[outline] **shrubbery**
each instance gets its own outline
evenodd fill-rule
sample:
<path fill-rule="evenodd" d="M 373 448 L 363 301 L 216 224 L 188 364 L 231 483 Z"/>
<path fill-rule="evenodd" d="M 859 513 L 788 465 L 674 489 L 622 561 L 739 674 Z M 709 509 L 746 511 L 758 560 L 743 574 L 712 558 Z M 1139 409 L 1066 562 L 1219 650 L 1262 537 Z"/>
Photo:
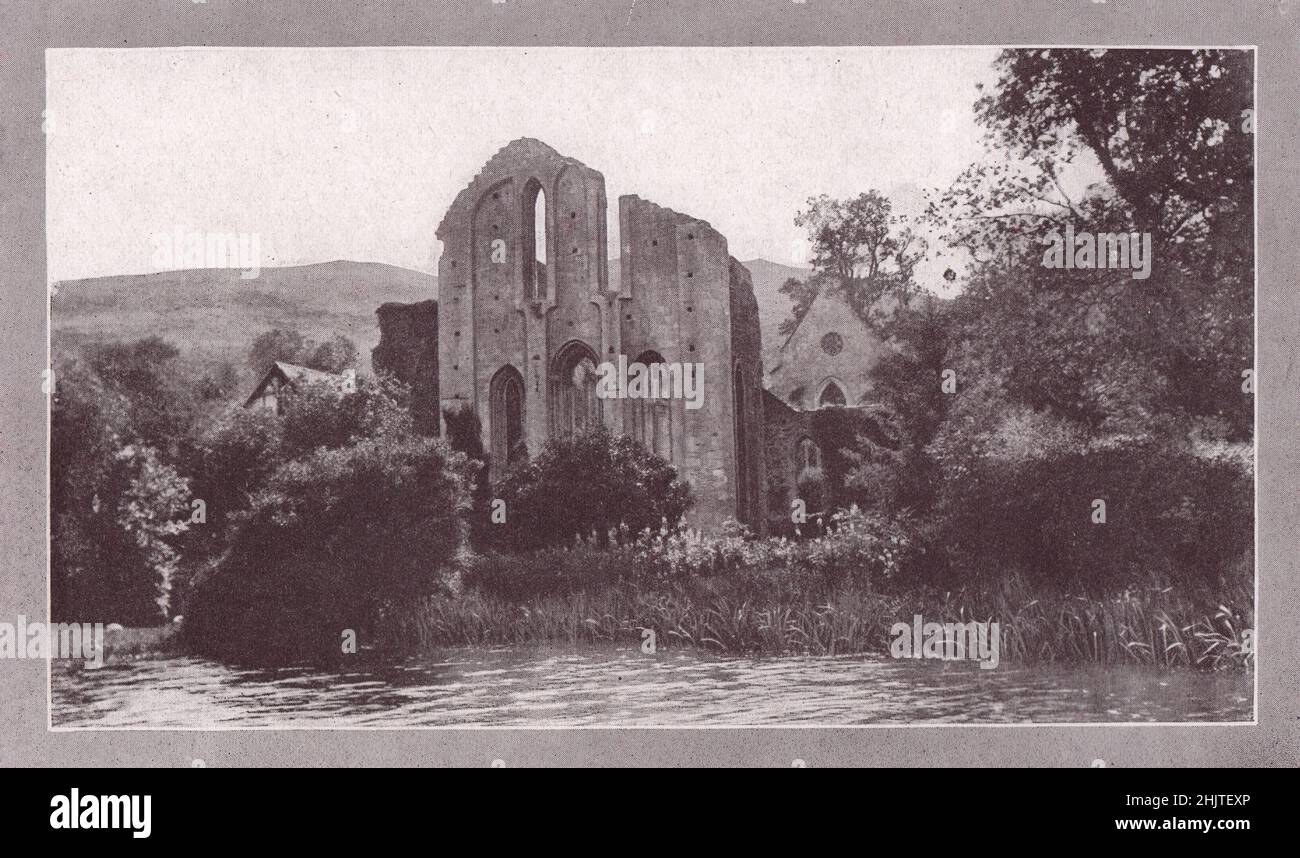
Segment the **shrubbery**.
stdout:
<path fill-rule="evenodd" d="M 51 601 L 54 620 L 79 622 L 96 621 L 148 626 L 166 620 L 172 607 L 171 596 L 177 556 L 171 542 L 186 529 L 190 512 L 188 482 L 142 437 L 141 424 L 160 442 L 165 444 L 176 410 L 156 402 L 148 409 L 122 390 L 122 382 L 147 387 L 142 378 L 154 378 L 164 372 L 148 363 L 155 358 L 168 362 L 175 354 L 149 340 L 136 348 L 120 347 L 95 351 L 93 361 L 70 360 L 59 363 L 51 410 Z M 109 355 L 135 367 L 115 384 L 100 376 L 95 366 L 105 367 Z"/>
<path fill-rule="evenodd" d="M 386 436 L 335 449 L 321 449 L 300 460 L 286 463 L 252 499 L 252 508 L 241 516 L 227 554 L 196 584 L 185 626 L 187 637 L 205 651 L 242 661 L 274 662 L 339 653 L 343 629 L 354 629 L 363 645 L 379 607 L 389 600 L 414 598 L 437 590 L 441 573 L 462 546 L 467 495 L 457 459 L 440 441 L 414 437 Z"/>
<path fill-rule="evenodd" d="M 855 509 L 835 514 L 824 537 L 801 542 L 781 538 L 751 539 L 738 525 L 722 535 L 709 536 L 683 528 L 648 530 L 633 536 L 626 527 L 609 534 L 603 547 L 590 539 L 565 548 L 546 548 L 531 553 L 511 554 L 492 552 L 471 559 L 460 582 L 464 588 L 516 602 L 547 595 L 600 589 L 624 583 L 644 588 L 679 586 L 689 588 L 716 578 L 726 578 L 735 589 L 783 593 L 808 599 L 840 587 L 868 589 L 886 586 L 897 577 L 909 547 L 901 528 Z"/>
<path fill-rule="evenodd" d="M 1031 583 L 1044 582 L 1091 590 L 1137 583 L 1183 582 L 1218 587 L 1229 570 L 1252 551 L 1253 541 L 1252 475 L 1238 462 L 1222 457 L 1212 458 L 1156 441 L 1138 441 L 1032 458 L 975 457 L 959 465 L 960 474 L 945 481 L 937 507 L 931 552 L 935 562 L 932 571 L 950 582 L 977 578 L 1022 576 Z M 1105 501 L 1105 523 L 1094 523 L 1094 500 Z"/>
<path fill-rule="evenodd" d="M 227 490 L 229 530 L 218 559 L 196 579 L 186 610 L 186 636 L 198 649 L 241 661 L 272 662 L 339 654 L 343 629 L 353 629 L 363 645 L 378 610 L 387 601 L 431 593 L 441 585 L 441 576 L 464 543 L 464 515 L 469 505 L 464 456 L 451 452 L 444 442 L 416 435 L 391 386 L 382 381 L 362 383 L 354 394 L 341 394 L 326 387 L 306 388 L 284 398 L 284 415 L 265 424 L 258 418 L 232 415 L 204 443 L 205 459 L 217 476 L 231 457 L 243 466 L 228 471 L 234 480 Z M 273 454 L 285 457 L 269 475 L 263 472 Z M 314 423 L 322 430 L 313 446 L 309 427 Z"/>
<path fill-rule="evenodd" d="M 597 542 L 605 543 L 611 530 L 623 528 L 633 533 L 678 522 L 691 504 L 690 492 L 669 463 L 629 437 L 613 435 L 603 428 L 548 443 L 536 459 L 516 465 L 494 490 L 495 498 L 505 502 L 506 522 L 487 529 L 495 546 L 515 551 L 566 545 L 594 534 Z"/>

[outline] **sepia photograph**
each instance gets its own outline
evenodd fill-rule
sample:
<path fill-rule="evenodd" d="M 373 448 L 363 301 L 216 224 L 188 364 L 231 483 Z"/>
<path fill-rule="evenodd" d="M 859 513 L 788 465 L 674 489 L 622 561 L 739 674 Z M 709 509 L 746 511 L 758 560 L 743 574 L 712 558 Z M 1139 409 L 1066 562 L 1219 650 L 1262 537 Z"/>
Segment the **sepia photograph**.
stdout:
<path fill-rule="evenodd" d="M 49 659 L 49 726 L 53 731 L 286 729 L 855 727 L 1256 724 L 1256 51 L 1249 47 L 946 46 L 883 47 L 58 47 L 45 51 L 49 614 L 0 617 L 0 651 Z"/>

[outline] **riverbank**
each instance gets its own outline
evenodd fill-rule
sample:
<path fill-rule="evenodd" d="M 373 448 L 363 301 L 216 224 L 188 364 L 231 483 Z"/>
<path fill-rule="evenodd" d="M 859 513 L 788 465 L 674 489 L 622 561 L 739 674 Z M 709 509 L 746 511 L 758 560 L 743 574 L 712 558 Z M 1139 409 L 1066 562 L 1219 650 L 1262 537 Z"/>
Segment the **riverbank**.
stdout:
<path fill-rule="evenodd" d="M 253 579 L 265 597 L 236 579 L 205 597 L 208 620 L 184 625 L 189 651 L 240 664 L 279 665 L 349 659 L 339 632 L 352 629 L 358 647 L 390 655 L 432 654 L 443 648 L 605 644 L 643 646 L 649 651 L 686 647 L 726 656 L 890 654 L 900 624 L 908 629 L 931 624 L 997 624 L 996 663 L 1056 663 L 1247 671 L 1252 667 L 1253 565 L 1247 557 L 1215 577 L 1186 574 L 1178 580 L 1128 567 L 1105 578 L 1020 572 L 926 572 L 907 531 L 897 523 L 853 512 L 838 515 L 826 532 L 810 539 L 750 538 L 740 531 L 708 536 L 684 529 L 593 537 L 570 546 L 529 552 L 463 551 L 447 566 L 425 576 L 438 583 L 431 591 L 369 600 Z M 348 567 L 337 574 L 364 580 L 364 571 Z"/>
<path fill-rule="evenodd" d="M 115 625 L 106 629 L 104 638 L 105 664 L 121 663 L 144 659 L 158 659 L 179 656 L 186 653 L 180 623 L 150 627 L 124 627 Z"/>
<path fill-rule="evenodd" d="M 995 592 L 878 592 L 854 586 L 831 588 L 812 598 L 778 588 L 764 592 L 743 581 L 719 577 L 649 588 L 626 582 L 596 589 L 515 599 L 474 590 L 455 596 L 434 596 L 387 611 L 380 625 L 382 647 L 405 652 L 431 652 L 440 648 L 619 643 L 668 648 L 691 647 L 722 655 L 808 655 L 889 654 L 895 623 L 911 624 L 915 615 L 936 623 L 997 622 L 1000 627 L 1001 661 L 1016 664 L 1052 663 L 1173 667 L 1246 672 L 1254 666 L 1247 630 L 1254 626 L 1248 591 L 1215 600 L 1198 599 L 1173 587 L 1134 588 L 1097 597 L 1058 592 L 1032 592 L 1013 582 Z"/>

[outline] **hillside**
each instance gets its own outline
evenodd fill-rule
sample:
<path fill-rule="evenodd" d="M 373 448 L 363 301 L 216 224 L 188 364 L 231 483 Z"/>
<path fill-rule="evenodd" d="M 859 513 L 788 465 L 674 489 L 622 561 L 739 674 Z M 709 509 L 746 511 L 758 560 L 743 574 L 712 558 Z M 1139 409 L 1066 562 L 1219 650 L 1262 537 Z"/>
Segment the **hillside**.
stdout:
<path fill-rule="evenodd" d="M 71 349 L 84 342 L 112 339 L 127 340 L 158 334 L 199 358 L 231 361 L 241 368 L 251 340 L 274 327 L 295 329 L 317 340 L 339 333 L 355 341 L 362 355 L 362 371 L 369 371 L 370 351 L 380 339 L 375 310 L 384 302 L 413 302 L 437 297 L 437 277 L 385 264 L 338 261 L 308 265 L 262 269 L 257 278 L 245 280 L 234 269 L 198 269 L 62 281 L 52 302 L 51 332 L 56 352 Z M 810 271 L 758 259 L 742 263 L 750 270 L 759 307 L 766 366 L 781 344 L 776 328 L 789 314 L 790 301 L 778 290 L 788 277 L 806 277 Z M 618 285 L 619 263 L 611 259 L 611 285 Z"/>
<path fill-rule="evenodd" d="M 362 355 L 362 369 L 368 371 L 370 350 L 380 339 L 375 309 L 387 301 L 411 302 L 437 297 L 437 277 L 385 264 L 338 261 L 308 265 L 262 269 L 257 278 L 244 280 L 235 269 L 198 269 L 94 278 L 61 282 L 52 301 L 51 328 L 55 351 L 71 348 L 82 342 L 111 339 L 130 340 L 157 334 L 199 357 L 230 360 L 241 367 L 252 339 L 272 328 L 292 328 L 319 341 L 336 333 L 352 338 Z"/>

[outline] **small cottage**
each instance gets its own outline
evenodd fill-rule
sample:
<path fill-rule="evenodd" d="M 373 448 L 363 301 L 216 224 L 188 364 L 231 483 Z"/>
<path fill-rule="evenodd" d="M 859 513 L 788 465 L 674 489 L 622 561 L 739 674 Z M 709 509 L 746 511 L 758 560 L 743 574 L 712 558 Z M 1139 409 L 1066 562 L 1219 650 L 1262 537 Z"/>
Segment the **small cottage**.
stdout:
<path fill-rule="evenodd" d="M 344 394 L 354 392 L 356 388 L 355 370 L 350 369 L 341 374 L 327 372 L 276 360 L 270 367 L 253 392 L 244 403 L 245 408 L 267 410 L 279 415 L 279 394 L 287 387 L 292 388 L 306 384 L 328 384 Z"/>

